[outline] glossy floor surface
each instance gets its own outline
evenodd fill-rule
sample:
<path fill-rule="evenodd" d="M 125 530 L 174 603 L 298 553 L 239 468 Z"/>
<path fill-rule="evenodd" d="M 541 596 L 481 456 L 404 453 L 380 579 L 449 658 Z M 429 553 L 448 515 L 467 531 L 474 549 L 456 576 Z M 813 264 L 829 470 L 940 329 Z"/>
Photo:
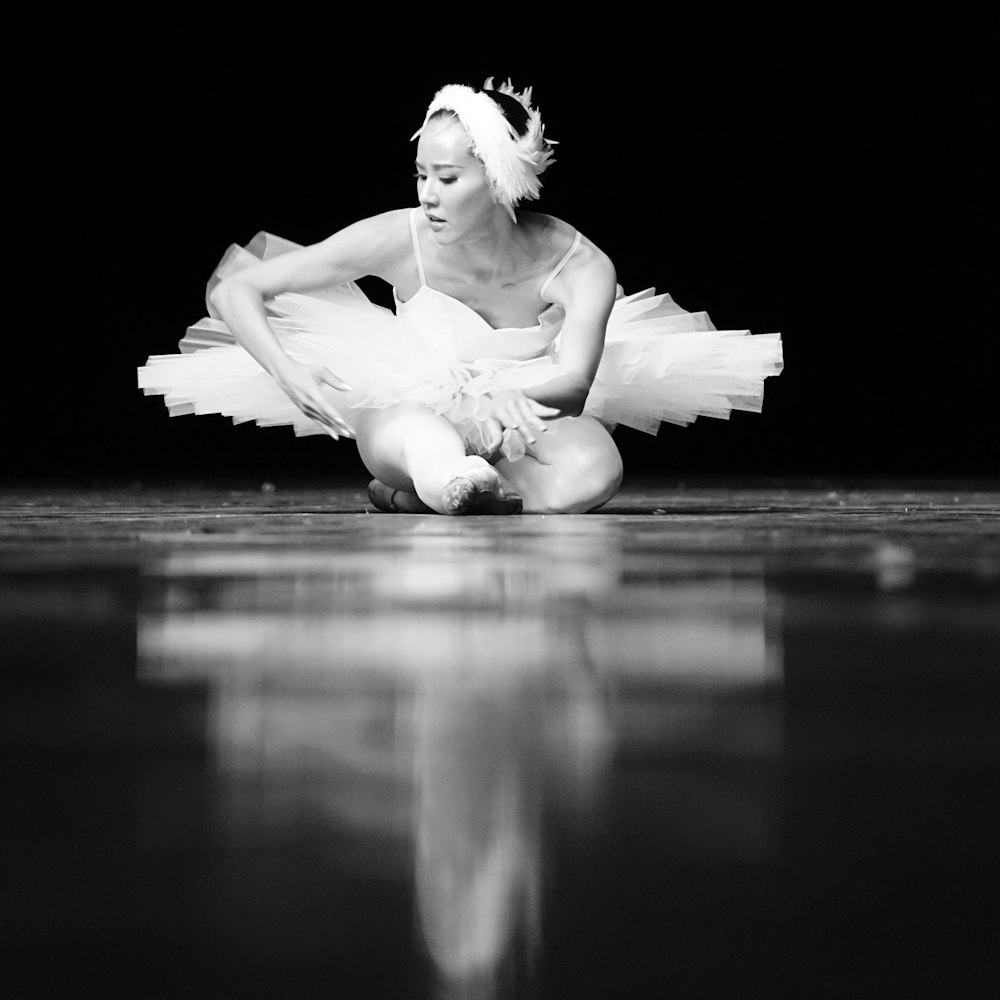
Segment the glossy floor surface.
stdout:
<path fill-rule="evenodd" d="M 1000 882 L 1000 492 L 966 486 L 928 489 L 635 485 L 597 515 L 459 519 L 367 513 L 365 495 L 353 488 L 176 488 L 9 490 L 0 498 L 0 686 L 4 998 L 483 998 L 918 997 L 996 997 Z"/>

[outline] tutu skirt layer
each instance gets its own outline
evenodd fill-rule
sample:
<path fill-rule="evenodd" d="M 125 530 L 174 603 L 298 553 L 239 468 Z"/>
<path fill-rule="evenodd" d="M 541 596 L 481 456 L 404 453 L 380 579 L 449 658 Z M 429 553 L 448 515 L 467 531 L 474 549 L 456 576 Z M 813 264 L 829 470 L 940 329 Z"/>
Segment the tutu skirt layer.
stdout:
<path fill-rule="evenodd" d="M 371 302 L 354 282 L 307 294 L 283 293 L 266 303 L 270 324 L 284 350 L 297 362 L 324 365 L 353 387 L 351 391 L 327 390 L 330 403 L 349 427 L 354 428 L 359 410 L 406 403 L 426 407 L 448 419 L 462 435 L 469 453 L 489 454 L 485 436 L 485 406 L 490 395 L 502 389 L 535 387 L 560 375 L 557 338 L 550 353 L 528 361 L 489 357 L 472 363 L 459 360 L 404 313 L 398 315 Z M 663 421 L 686 426 L 700 416 L 727 418 L 733 409 L 761 411 L 764 379 L 782 370 L 780 334 L 750 335 L 748 330 L 716 330 L 706 313 L 688 313 L 667 296 L 650 289 L 616 299 L 609 321 L 604 353 L 584 411 L 611 428 L 619 423 L 654 435 Z M 152 356 L 138 371 L 138 383 L 145 393 L 162 395 L 171 415 L 216 413 L 262 426 L 290 425 L 297 435 L 328 433 L 325 427 L 300 412 L 269 374 L 240 346 L 221 318 L 211 315 L 188 329 L 176 354 Z M 261 233 L 246 248 L 231 246 L 210 281 L 209 291 L 220 279 L 296 245 Z M 525 454 L 521 435 L 506 433 L 501 452 L 513 461 Z"/>

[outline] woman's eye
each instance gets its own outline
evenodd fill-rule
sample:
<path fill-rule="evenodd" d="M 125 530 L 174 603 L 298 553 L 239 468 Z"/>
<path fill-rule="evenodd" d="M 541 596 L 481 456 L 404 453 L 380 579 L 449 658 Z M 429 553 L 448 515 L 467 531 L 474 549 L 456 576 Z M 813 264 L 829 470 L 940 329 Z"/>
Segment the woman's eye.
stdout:
<path fill-rule="evenodd" d="M 438 177 L 439 181 L 444 184 L 449 184 L 454 183 L 457 179 L 457 177 Z M 427 175 L 418 172 L 413 175 L 418 181 L 424 181 L 427 179 Z"/>

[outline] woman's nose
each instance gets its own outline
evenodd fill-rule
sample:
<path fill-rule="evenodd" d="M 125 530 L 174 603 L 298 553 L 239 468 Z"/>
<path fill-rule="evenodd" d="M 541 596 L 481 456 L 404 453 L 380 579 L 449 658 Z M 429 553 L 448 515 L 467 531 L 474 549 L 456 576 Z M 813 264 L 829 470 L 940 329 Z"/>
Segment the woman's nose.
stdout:
<path fill-rule="evenodd" d="M 431 179 L 427 178 L 420 186 L 419 197 L 421 204 L 428 205 L 433 205 L 437 203 L 437 193 L 435 185 Z"/>

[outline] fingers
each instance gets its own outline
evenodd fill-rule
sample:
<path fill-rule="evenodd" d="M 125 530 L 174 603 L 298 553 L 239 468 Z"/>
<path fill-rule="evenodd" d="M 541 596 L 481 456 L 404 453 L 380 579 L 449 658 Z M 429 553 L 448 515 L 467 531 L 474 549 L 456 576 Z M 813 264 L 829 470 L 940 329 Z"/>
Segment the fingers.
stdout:
<path fill-rule="evenodd" d="M 345 421 L 323 401 L 314 400 L 300 406 L 303 412 L 312 419 L 321 424 L 336 440 L 342 434 L 348 437 L 352 436 L 352 431 Z"/>
<path fill-rule="evenodd" d="M 545 428 L 541 421 L 531 416 L 527 416 L 518 410 L 513 412 L 506 410 L 500 416 L 505 427 L 518 430 L 530 444 L 536 440 L 536 433 L 543 433 Z"/>
<path fill-rule="evenodd" d="M 317 394 L 310 402 L 310 408 L 304 411 L 315 420 L 323 425 L 334 439 L 338 439 L 341 434 L 351 436 L 351 429 L 321 395 Z M 322 364 L 313 367 L 312 373 L 317 385 L 323 384 L 342 391 L 351 391 L 353 387 Z"/>
<path fill-rule="evenodd" d="M 490 418 L 486 422 L 486 446 L 490 452 L 494 452 L 499 449 L 503 441 L 503 426 L 498 419 Z"/>
<path fill-rule="evenodd" d="M 303 412 L 312 419 L 321 425 L 334 439 L 338 439 L 342 435 L 351 437 L 351 430 L 341 419 L 313 411 L 305 410 Z"/>
<path fill-rule="evenodd" d="M 548 406 L 540 403 L 534 400 L 529 400 L 533 405 L 533 409 L 536 415 L 545 419 L 550 419 L 558 417 L 562 412 L 560 409 Z"/>
<path fill-rule="evenodd" d="M 326 393 L 326 387 L 350 389 L 349 385 L 322 365 L 307 366 L 297 365 L 284 375 L 280 385 L 285 393 L 304 415 L 321 425 L 335 440 L 341 436 L 353 437 L 353 431 L 332 405 Z"/>
<path fill-rule="evenodd" d="M 335 389 L 343 391 L 351 391 L 353 387 L 330 370 L 330 369 L 320 366 L 315 369 L 315 376 L 318 380 Z"/>
<path fill-rule="evenodd" d="M 536 434 L 543 433 L 547 430 L 544 420 L 559 416 L 561 411 L 544 405 L 528 397 L 519 395 L 503 400 L 496 410 L 496 415 L 506 427 L 516 428 L 530 445 L 536 441 Z"/>
<path fill-rule="evenodd" d="M 336 439 L 341 434 L 349 437 L 352 436 L 351 428 L 340 418 L 334 415 L 324 422 L 332 436 Z"/>

